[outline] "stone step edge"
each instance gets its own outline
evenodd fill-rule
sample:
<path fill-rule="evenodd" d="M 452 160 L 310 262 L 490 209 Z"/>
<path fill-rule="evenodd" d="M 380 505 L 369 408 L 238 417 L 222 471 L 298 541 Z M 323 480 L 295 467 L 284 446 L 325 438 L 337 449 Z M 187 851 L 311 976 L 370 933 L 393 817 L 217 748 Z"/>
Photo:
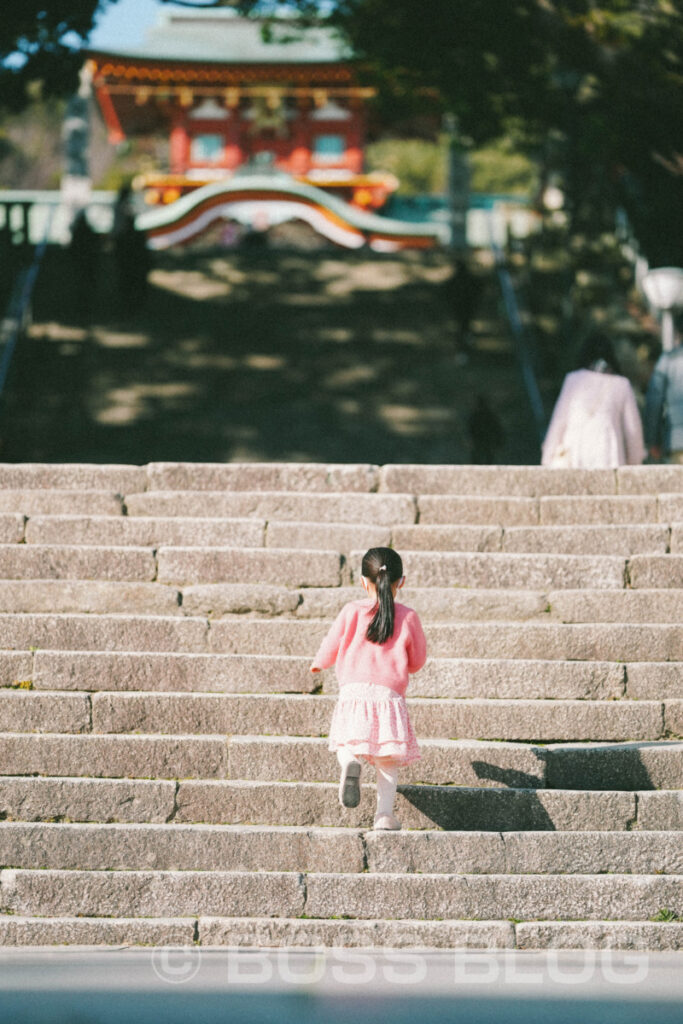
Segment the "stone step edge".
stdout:
<path fill-rule="evenodd" d="M 378 949 L 386 953 L 448 951 L 454 958 L 467 949 L 538 949 L 627 950 L 632 951 L 679 950 L 683 948 L 683 923 L 622 921 L 552 922 L 469 921 L 453 919 L 444 921 L 384 920 L 347 920 L 189 917 L 185 918 L 151 918 L 35 917 L 13 915 L 0 920 L 0 946 L 12 946 L 35 950 L 66 947 L 84 952 L 110 946 L 178 946 L 259 952 L 266 951 L 282 956 L 289 951 L 331 949 L 346 962 L 338 948 L 350 947 L 376 957 Z M 255 934 L 263 939 L 259 946 L 254 943 Z"/>

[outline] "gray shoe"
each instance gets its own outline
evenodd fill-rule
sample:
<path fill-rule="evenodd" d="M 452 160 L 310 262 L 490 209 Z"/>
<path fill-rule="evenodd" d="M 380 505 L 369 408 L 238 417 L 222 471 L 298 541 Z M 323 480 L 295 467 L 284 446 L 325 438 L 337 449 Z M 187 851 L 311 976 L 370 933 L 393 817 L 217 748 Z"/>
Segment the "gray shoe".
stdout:
<path fill-rule="evenodd" d="M 343 768 L 340 781 L 339 790 L 339 800 L 342 806 L 349 808 L 355 808 L 360 802 L 360 783 L 361 763 L 356 760 L 352 760 Z"/>

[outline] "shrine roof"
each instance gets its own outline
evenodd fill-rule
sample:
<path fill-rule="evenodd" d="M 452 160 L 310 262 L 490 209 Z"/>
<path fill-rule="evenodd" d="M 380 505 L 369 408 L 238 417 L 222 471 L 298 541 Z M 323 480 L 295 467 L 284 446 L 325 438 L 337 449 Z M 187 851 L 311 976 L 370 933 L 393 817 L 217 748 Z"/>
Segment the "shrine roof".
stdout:
<path fill-rule="evenodd" d="M 266 39 L 263 33 L 263 21 L 240 17 L 231 10 L 216 10 L 165 14 L 159 24 L 149 30 L 141 47 L 128 50 L 124 53 L 97 48 L 97 55 L 132 59 L 138 61 L 146 60 L 232 64 L 267 64 L 336 63 L 349 60 L 352 56 L 348 48 L 332 29 L 321 27 L 298 27 L 293 19 L 279 19 L 272 23 Z"/>

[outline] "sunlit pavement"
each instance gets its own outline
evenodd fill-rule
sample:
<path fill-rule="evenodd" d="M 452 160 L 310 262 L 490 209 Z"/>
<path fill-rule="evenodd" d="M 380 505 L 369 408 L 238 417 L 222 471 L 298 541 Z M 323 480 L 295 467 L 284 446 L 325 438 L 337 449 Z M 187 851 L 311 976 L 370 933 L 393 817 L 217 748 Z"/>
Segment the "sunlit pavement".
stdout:
<path fill-rule="evenodd" d="M 0 1021 L 21 1024 L 115 1024 L 151 1022 L 202 1024 L 217 1021 L 296 1022 L 302 1021 L 415 1022 L 416 1017 L 473 1022 L 580 1022 L 584 1024 L 679 1024 L 683 1018 L 683 952 L 651 953 L 605 950 L 540 951 L 372 951 L 353 949 L 283 950 L 241 950 L 182 947 L 166 949 L 8 949 L 0 952 Z"/>

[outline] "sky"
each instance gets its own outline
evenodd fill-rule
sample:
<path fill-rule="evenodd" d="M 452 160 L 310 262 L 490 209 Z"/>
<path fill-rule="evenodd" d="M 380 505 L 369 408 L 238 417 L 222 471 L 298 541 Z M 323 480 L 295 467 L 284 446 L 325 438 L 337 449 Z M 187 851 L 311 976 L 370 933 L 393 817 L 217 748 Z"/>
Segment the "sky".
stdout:
<path fill-rule="evenodd" d="M 146 30 L 157 22 L 164 11 L 181 10 L 174 4 L 163 4 L 156 0 L 117 0 L 98 17 L 95 27 L 88 40 L 87 45 L 96 48 L 116 49 L 135 48 L 142 43 Z"/>

